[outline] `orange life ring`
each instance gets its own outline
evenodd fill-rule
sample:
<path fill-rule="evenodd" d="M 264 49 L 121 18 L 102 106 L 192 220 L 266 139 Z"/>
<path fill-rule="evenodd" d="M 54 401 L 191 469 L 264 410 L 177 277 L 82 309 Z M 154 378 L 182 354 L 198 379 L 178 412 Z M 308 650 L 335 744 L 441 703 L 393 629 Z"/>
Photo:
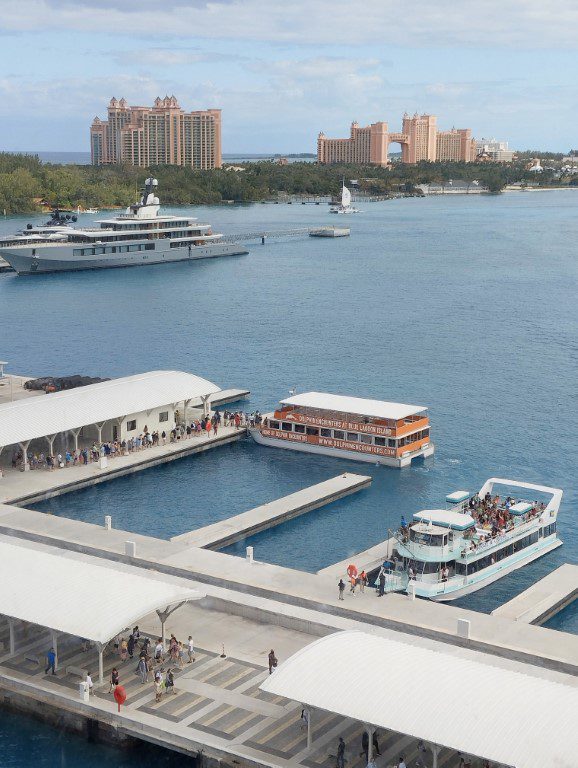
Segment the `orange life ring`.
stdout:
<path fill-rule="evenodd" d="M 350 564 L 347 568 L 347 573 L 350 578 L 354 578 L 356 577 L 358 573 L 358 569 L 357 568 L 354 564 Z"/>

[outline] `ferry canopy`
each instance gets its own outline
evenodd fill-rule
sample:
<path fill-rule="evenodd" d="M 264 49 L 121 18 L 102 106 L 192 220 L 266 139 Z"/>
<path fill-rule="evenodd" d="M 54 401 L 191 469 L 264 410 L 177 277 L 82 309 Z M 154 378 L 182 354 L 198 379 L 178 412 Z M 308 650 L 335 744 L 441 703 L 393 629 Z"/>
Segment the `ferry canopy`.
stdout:
<path fill-rule="evenodd" d="M 169 606 L 204 597 L 199 591 L 147 575 L 138 569 L 111 563 L 84 555 L 68 552 L 51 550 L 28 544 L 14 544 L 0 539 L 0 614 L 68 634 L 104 644 L 128 627 L 132 627 L 142 617 L 158 609 L 163 611 Z"/>
<path fill-rule="evenodd" d="M 530 511 L 533 507 L 533 505 L 527 502 L 518 502 L 510 507 L 509 512 L 513 515 L 517 516 L 522 515 Z"/>
<path fill-rule="evenodd" d="M 185 372 L 160 370 L 111 380 L 69 390 L 27 398 L 0 405 L 0 446 L 11 445 L 115 419 L 123 419 L 127 416 L 163 406 L 197 398 L 218 392 L 220 388 L 207 380 Z"/>
<path fill-rule="evenodd" d="M 457 654 L 455 648 L 438 644 L 434 650 L 415 641 L 405 642 L 358 631 L 335 632 L 310 644 L 283 662 L 260 686 L 261 690 L 376 727 L 390 730 L 501 764 L 518 768 L 542 768 L 546 766 L 572 766 L 576 764 L 576 737 L 575 714 L 578 709 L 578 688 L 549 680 L 526 664 L 527 674 L 515 671 L 482 653 Z M 451 703 L 464 700 L 464 691 L 468 691 L 467 706 L 451 707 Z M 505 726 L 505 713 L 516 713 L 514 717 Z"/>
<path fill-rule="evenodd" d="M 454 492 L 447 495 L 446 498 L 446 502 L 453 504 L 460 503 L 469 499 L 470 495 L 468 491 L 459 490 Z"/>
<path fill-rule="evenodd" d="M 416 521 L 453 529 L 454 530 L 462 531 L 475 526 L 475 521 L 470 515 L 450 510 L 423 510 L 414 514 L 413 517 Z"/>
<path fill-rule="evenodd" d="M 282 405 L 286 405 L 310 408 L 382 419 L 400 420 L 426 411 L 427 407 L 398 403 L 315 392 L 307 392 L 296 395 L 284 400 L 280 401 Z"/>

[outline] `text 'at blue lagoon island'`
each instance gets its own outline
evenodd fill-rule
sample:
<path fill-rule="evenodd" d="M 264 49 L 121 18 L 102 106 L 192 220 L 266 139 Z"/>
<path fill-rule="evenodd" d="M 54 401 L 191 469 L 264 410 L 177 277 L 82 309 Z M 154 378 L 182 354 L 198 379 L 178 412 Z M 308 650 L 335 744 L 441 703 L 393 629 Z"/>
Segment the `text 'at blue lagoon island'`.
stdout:
<path fill-rule="evenodd" d="M 11 105 L 0 122 L 0 600 L 0 763 L 15 768 L 501 768 L 578 768 L 578 564 L 576 450 L 576 363 L 578 263 L 578 150 L 570 150 L 578 115 L 570 97 L 550 138 L 542 94 L 572 93 L 573 19 L 544 5 L 538 16 L 511 0 L 489 17 L 483 7 L 458 19 L 445 0 L 397 17 L 386 4 L 368 3 L 371 25 L 341 0 L 282 9 L 260 1 L 169 6 L 79 2 L 68 10 L 48 0 L 25 0 L 17 15 L 6 10 L 4 86 Z M 104 79 L 127 88 L 127 99 L 112 97 L 102 120 L 98 98 Z M 204 95 L 208 108 L 185 111 L 171 91 Z M 397 127 L 385 121 L 384 104 L 400 104 L 407 110 Z M 535 97 L 503 106 L 514 82 Z M 337 136 L 353 111 L 360 116 L 344 139 Z M 459 60 L 461 84 L 446 71 L 448 61 Z M 159 82 L 170 91 L 149 105 Z M 45 107 L 58 89 L 59 112 Z M 41 134 L 47 153 L 33 152 Z"/>

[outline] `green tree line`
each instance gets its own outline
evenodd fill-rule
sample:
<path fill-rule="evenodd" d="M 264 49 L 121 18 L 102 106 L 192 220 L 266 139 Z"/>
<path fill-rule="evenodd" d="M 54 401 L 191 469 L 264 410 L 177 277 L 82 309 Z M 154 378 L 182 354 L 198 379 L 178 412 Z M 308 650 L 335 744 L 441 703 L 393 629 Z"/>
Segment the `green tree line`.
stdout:
<path fill-rule="evenodd" d="M 488 163 L 423 162 L 416 165 L 394 163 L 388 168 L 353 165 L 336 165 L 326 166 L 305 162 L 297 162 L 284 165 L 268 161 L 239 164 L 243 171 L 222 169 L 202 171 L 174 166 L 162 166 L 146 169 L 124 166 L 59 165 L 40 162 L 38 157 L 20 154 L 0 153 L 0 209 L 10 213 L 27 213 L 39 210 L 42 205 L 72 209 L 79 205 L 83 207 L 124 207 L 135 201 L 146 176 L 151 172 L 159 181 L 161 202 L 167 205 L 190 205 L 218 203 L 222 201 L 249 202 L 276 198 L 279 192 L 294 195 L 338 195 L 342 179 L 358 179 L 360 188 L 369 194 L 382 195 L 410 192 L 420 183 L 444 183 L 451 179 L 476 180 L 497 193 L 510 183 L 531 181 L 546 185 L 555 182 L 551 172 L 546 171 L 537 178 L 525 169 L 525 162 L 504 165 Z"/>

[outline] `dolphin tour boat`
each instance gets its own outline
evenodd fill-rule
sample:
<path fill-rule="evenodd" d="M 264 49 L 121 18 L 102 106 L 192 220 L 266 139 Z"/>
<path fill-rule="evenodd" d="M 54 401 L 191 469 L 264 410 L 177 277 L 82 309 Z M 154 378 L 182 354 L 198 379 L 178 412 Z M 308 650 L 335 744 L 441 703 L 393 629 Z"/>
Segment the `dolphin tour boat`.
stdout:
<path fill-rule="evenodd" d="M 476 591 L 563 545 L 556 532 L 557 517 L 563 493 L 561 489 L 498 478 L 490 478 L 473 497 L 466 491 L 458 491 L 446 496 L 447 508 L 426 510 L 414 514 L 411 524 L 403 524 L 390 540 L 393 550 L 386 576 L 389 591 L 415 591 L 415 595 L 437 601 L 449 601 Z M 548 501 L 526 500 L 538 493 Z M 497 495 L 496 486 L 505 487 L 505 493 Z M 378 578 L 378 572 L 374 570 L 369 579 Z"/>
<path fill-rule="evenodd" d="M 0 255 L 19 274 L 29 274 L 158 264 L 224 256 L 246 254 L 248 249 L 236 243 L 223 242 L 223 235 L 212 232 L 210 224 L 201 224 L 189 216 L 159 215 L 160 203 L 156 195 L 157 179 L 147 178 L 140 201 L 130 207 L 123 213 L 113 218 L 100 220 L 98 228 L 73 227 L 68 217 L 63 217 L 57 210 L 46 225 L 39 227 L 31 226 L 17 234 L 0 240 Z"/>
<path fill-rule="evenodd" d="M 248 430 L 256 442 L 267 446 L 296 450 L 397 467 L 408 466 L 414 458 L 431 456 L 434 452 L 434 446 L 430 439 L 430 425 L 426 407 L 314 392 L 294 395 L 281 401 L 278 409 L 263 416 L 258 424 Z"/>

